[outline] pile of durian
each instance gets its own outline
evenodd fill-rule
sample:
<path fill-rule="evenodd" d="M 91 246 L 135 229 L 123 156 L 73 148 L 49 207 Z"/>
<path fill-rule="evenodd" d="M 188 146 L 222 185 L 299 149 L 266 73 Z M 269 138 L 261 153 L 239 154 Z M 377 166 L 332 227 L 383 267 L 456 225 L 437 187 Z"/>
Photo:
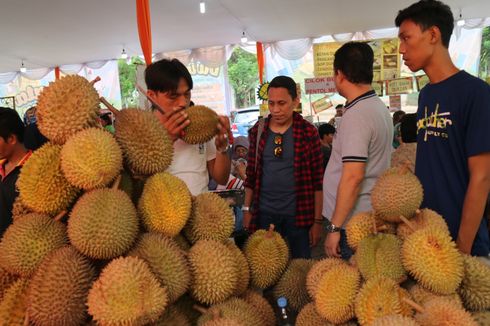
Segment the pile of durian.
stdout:
<path fill-rule="evenodd" d="M 165 172 L 172 161 L 173 150 L 172 141 L 152 113 L 137 109 L 126 109 L 117 113 L 114 136 L 96 125 L 100 100 L 92 84 L 79 76 L 66 76 L 43 90 L 38 99 L 39 129 L 51 141 L 33 153 L 22 169 L 17 184 L 19 195 L 13 210 L 14 221 L 0 240 L 0 325 L 71 325 L 274 326 L 279 320 L 271 302 L 279 297 L 286 297 L 291 315 L 299 326 L 336 325 L 490 325 L 490 268 L 476 258 L 460 255 L 450 237 L 444 220 L 434 211 L 419 209 L 423 194 L 422 187 L 414 175 L 402 169 L 390 169 L 378 180 L 372 195 L 373 211 L 353 216 L 346 229 L 349 245 L 357 252 L 351 262 L 330 258 L 320 260 L 290 259 L 287 243 L 274 229 L 256 231 L 247 241 L 241 251 L 230 239 L 234 226 L 233 213 L 227 203 L 216 194 L 208 193 L 192 197 L 183 181 Z M 202 116 L 206 108 L 198 108 L 195 115 L 189 111 L 190 122 L 185 141 L 200 144 L 216 135 L 217 117 L 213 114 Z"/>

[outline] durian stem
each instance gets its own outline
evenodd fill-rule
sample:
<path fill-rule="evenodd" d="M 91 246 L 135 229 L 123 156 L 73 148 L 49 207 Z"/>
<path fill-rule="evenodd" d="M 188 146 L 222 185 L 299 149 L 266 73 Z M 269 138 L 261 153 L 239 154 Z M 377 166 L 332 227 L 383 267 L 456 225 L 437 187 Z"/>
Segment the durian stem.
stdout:
<path fill-rule="evenodd" d="M 274 224 L 270 224 L 269 228 L 266 234 L 266 237 L 269 238 L 273 237 L 273 234 L 275 226 Z"/>
<path fill-rule="evenodd" d="M 120 174 L 115 180 L 112 186 L 112 189 L 118 189 L 119 185 L 121 181 L 122 177 Z"/>
<path fill-rule="evenodd" d="M 373 219 L 373 234 L 376 235 L 377 235 L 378 232 L 376 223 L 376 219 Z"/>
<path fill-rule="evenodd" d="M 418 208 L 415 212 L 415 216 L 418 217 L 422 214 L 422 211 L 419 209 Z"/>
<path fill-rule="evenodd" d="M 405 223 L 414 233 L 416 230 L 416 229 L 412 223 L 406 218 L 402 215 L 400 215 L 400 218 L 404 224 Z"/>
<path fill-rule="evenodd" d="M 412 300 L 404 297 L 402 300 L 403 301 L 409 305 L 415 310 L 419 313 L 424 313 L 425 311 L 425 309 L 423 307 Z"/>
<path fill-rule="evenodd" d="M 90 83 L 92 86 L 97 82 L 101 80 L 100 76 L 97 76 L 95 79 L 90 82 Z"/>
<path fill-rule="evenodd" d="M 107 101 L 104 97 L 100 97 L 100 100 L 115 117 L 117 118 L 117 116 L 119 113 L 119 111 Z"/>
<path fill-rule="evenodd" d="M 378 227 L 376 227 L 376 230 L 379 231 L 384 231 L 388 230 L 388 229 L 387 225 L 383 224 Z"/>
<path fill-rule="evenodd" d="M 54 219 L 55 221 L 59 221 L 66 215 L 67 211 L 65 210 L 63 211 L 62 211 L 55 216 Z"/>
<path fill-rule="evenodd" d="M 208 310 L 208 309 L 205 308 L 196 304 L 197 305 L 193 305 L 193 308 L 202 314 L 206 314 Z"/>
<path fill-rule="evenodd" d="M 29 316 L 26 311 L 23 325 L 25 326 L 29 326 L 30 323 Z"/>
<path fill-rule="evenodd" d="M 401 165 L 400 165 L 398 170 L 401 175 L 404 175 L 408 173 L 409 172 L 411 172 L 410 167 L 409 169 L 410 164 L 409 162 L 405 162 Z"/>

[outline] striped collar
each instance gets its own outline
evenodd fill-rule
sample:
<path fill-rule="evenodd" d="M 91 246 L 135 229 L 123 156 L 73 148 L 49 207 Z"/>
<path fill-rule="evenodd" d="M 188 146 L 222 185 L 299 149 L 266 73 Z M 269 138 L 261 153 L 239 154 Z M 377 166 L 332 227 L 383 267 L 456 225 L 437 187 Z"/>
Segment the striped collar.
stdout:
<path fill-rule="evenodd" d="M 345 107 L 345 111 L 346 110 L 350 108 L 356 104 L 361 101 L 378 95 L 376 93 L 374 90 L 371 90 L 361 95 L 356 98 L 351 102 L 350 103 L 346 103 Z"/>
<path fill-rule="evenodd" d="M 16 169 L 15 168 L 23 166 L 26 161 L 28 160 L 32 153 L 31 149 L 30 151 L 29 149 L 27 152 L 21 160 L 17 163 L 15 167 L 12 171 Z M 5 172 L 5 165 L 7 161 L 6 159 L 2 159 L 4 160 L 0 160 L 0 180 L 3 180 L 7 175 Z"/>

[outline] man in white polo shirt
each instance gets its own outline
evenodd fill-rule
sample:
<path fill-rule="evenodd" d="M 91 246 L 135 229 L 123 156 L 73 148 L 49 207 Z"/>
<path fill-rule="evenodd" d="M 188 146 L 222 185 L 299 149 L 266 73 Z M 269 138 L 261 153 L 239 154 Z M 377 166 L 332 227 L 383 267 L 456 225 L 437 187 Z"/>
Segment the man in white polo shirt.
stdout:
<path fill-rule="evenodd" d="M 353 214 L 371 210 L 371 190 L 378 176 L 390 166 L 392 149 L 393 127 L 392 120 L 386 106 L 379 98 L 371 87 L 373 76 L 373 52 L 368 44 L 360 42 L 348 42 L 336 51 L 334 61 L 334 79 L 339 94 L 347 99 L 341 125 L 334 136 L 331 158 L 324 175 L 323 186 L 323 216 L 331 222 L 327 227 L 327 236 L 325 242 L 325 252 L 327 256 L 349 259 L 353 251 L 347 245 L 344 227 Z"/>

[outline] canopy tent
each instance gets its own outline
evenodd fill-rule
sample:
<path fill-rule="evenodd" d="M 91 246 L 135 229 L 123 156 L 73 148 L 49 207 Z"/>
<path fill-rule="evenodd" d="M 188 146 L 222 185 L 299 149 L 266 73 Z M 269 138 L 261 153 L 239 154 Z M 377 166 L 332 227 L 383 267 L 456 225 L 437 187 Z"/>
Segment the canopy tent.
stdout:
<path fill-rule="evenodd" d="M 305 0 L 301 1 L 283 0 L 206 0 L 206 14 L 199 14 L 199 0 L 182 0 L 174 1 L 150 0 L 153 49 L 155 53 L 239 43 L 243 31 L 251 41 L 269 42 L 342 33 L 362 31 L 394 26 L 393 20 L 398 10 L 409 5 L 414 0 L 379 0 L 363 1 Z M 138 37 L 136 18 L 136 5 L 134 0 L 45 0 L 41 1 L 27 0 L 0 0 L 0 42 L 2 46 L 0 53 L 0 73 L 18 71 L 23 59 L 26 69 L 47 68 L 63 65 L 102 61 L 119 57 L 123 48 L 130 55 L 142 54 Z M 461 12 L 463 18 L 490 17 L 490 0 L 445 0 L 457 18 Z"/>

